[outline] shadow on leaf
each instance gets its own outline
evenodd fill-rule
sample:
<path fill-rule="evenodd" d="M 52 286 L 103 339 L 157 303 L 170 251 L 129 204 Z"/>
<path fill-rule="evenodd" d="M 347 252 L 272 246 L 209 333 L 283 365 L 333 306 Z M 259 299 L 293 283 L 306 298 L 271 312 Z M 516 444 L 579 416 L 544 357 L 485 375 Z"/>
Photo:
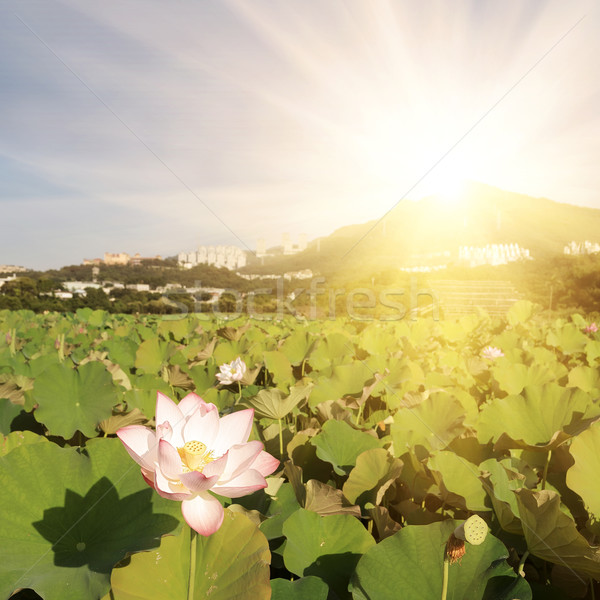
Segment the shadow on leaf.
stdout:
<path fill-rule="evenodd" d="M 127 553 L 159 547 L 161 535 L 172 532 L 180 522 L 170 515 L 153 513 L 152 496 L 154 492 L 150 489 L 142 490 L 120 499 L 112 481 L 102 476 L 83 497 L 68 488 L 65 493 L 64 506 L 46 509 L 42 520 L 32 523 L 36 530 L 52 544 L 55 565 L 65 567 L 77 567 L 88 565 L 90 570 L 100 573 L 110 573 L 114 564 L 125 557 Z"/>
<path fill-rule="evenodd" d="M 312 575 L 320 578 L 327 583 L 340 599 L 351 598 L 347 590 L 350 577 L 354 571 L 362 554 L 348 552 L 336 554 L 322 555 L 304 570 L 303 576 L 308 576 Z"/>

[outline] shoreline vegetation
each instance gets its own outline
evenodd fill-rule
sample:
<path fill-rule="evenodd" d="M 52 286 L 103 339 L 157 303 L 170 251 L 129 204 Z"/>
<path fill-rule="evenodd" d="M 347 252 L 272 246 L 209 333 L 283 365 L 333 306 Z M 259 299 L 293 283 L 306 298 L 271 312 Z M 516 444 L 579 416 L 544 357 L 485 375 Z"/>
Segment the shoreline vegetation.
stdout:
<path fill-rule="evenodd" d="M 91 266 L 72 266 L 44 272 L 28 272 L 5 281 L 0 290 L 0 309 L 69 312 L 83 308 L 100 309 L 114 314 L 239 313 L 251 316 L 281 312 L 321 318 L 367 314 L 389 319 L 438 301 L 439 293 L 448 282 L 487 282 L 491 284 L 504 282 L 515 290 L 512 300 L 527 299 L 550 311 L 579 311 L 585 313 L 595 313 L 600 308 L 600 255 L 561 256 L 505 265 L 468 268 L 451 267 L 439 273 L 408 274 L 397 269 L 387 269 L 366 274 L 344 273 L 329 276 L 317 274 L 308 280 L 286 280 L 274 273 L 270 279 L 247 280 L 228 270 L 203 265 L 187 270 L 177 268 L 172 261 L 156 261 L 151 265 L 102 267 L 93 275 Z M 60 298 L 68 281 L 95 282 L 96 287 L 83 288 L 69 298 Z M 478 300 L 474 299 L 470 302 L 476 309 Z"/>

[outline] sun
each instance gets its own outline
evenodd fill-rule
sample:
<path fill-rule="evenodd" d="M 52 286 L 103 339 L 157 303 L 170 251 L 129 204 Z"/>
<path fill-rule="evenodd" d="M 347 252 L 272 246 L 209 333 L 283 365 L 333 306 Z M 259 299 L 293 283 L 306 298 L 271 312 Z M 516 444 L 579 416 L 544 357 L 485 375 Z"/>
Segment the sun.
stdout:
<path fill-rule="evenodd" d="M 436 162 L 431 161 L 432 166 L 426 167 L 428 161 L 422 161 L 420 177 L 411 190 L 410 198 L 416 201 L 427 198 L 433 198 L 438 202 L 450 206 L 459 204 L 467 192 L 468 183 L 473 180 L 470 169 L 472 162 L 459 155 L 452 157 L 447 157 Z"/>
<path fill-rule="evenodd" d="M 452 205 L 458 204 L 463 197 L 468 180 L 460 171 L 452 168 L 439 165 L 426 175 L 420 183 L 416 186 L 415 190 L 420 197 L 425 197 L 434 196 L 438 200 L 445 204 Z"/>
<path fill-rule="evenodd" d="M 451 206 L 459 203 L 464 194 L 467 182 L 481 179 L 477 175 L 484 157 L 475 153 L 473 149 L 465 145 L 448 151 L 452 138 L 446 131 L 448 123 L 430 123 L 427 128 L 417 132 L 407 131 L 407 124 L 402 120 L 375 111 L 367 134 L 357 138 L 354 147 L 367 180 L 371 182 L 372 189 L 386 190 L 390 197 L 405 198 L 415 201 L 430 197 L 434 197 L 445 205 Z M 443 141 L 438 141 L 438 135 L 443 135 Z"/>

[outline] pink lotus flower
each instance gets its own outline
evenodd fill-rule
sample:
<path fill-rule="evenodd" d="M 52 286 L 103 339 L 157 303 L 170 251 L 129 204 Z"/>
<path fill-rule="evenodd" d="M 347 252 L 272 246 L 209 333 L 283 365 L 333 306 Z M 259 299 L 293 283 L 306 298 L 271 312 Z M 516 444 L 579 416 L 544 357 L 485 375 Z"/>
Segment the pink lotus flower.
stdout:
<path fill-rule="evenodd" d="M 205 536 L 212 534 L 221 526 L 224 516 L 223 506 L 209 491 L 230 498 L 242 497 L 268 485 L 264 477 L 275 471 L 280 462 L 264 450 L 261 441 L 247 441 L 251 431 L 254 413 L 253 409 L 242 410 L 220 418 L 216 405 L 204 402 L 197 394 L 190 393 L 177 404 L 159 392 L 156 407 L 156 432 L 146 427 L 135 425 L 123 427 L 116 432 L 129 454 L 141 467 L 142 476 L 161 496 L 182 502 L 182 513 L 185 520 L 195 531 Z"/>
<path fill-rule="evenodd" d="M 598 331 L 598 327 L 596 323 L 594 322 L 591 323 L 591 324 L 587 326 L 584 330 L 587 333 L 595 333 Z"/>
<path fill-rule="evenodd" d="M 501 349 L 491 346 L 487 346 L 481 351 L 481 356 L 486 359 L 494 360 L 494 359 L 505 356 Z"/>

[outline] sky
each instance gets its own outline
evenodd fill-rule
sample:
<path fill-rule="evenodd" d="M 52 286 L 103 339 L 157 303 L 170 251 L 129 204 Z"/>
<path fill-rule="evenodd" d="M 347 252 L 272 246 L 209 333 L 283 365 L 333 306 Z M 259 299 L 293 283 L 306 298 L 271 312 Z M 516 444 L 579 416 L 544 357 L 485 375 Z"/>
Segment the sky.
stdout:
<path fill-rule="evenodd" d="M 0 5 L 0 263 L 43 269 L 75 264 L 111 251 L 168 256 L 205 244 L 224 244 L 254 251 L 259 238 L 274 246 L 286 231 L 295 243 L 302 232 L 312 239 L 348 224 L 378 219 L 398 203 L 454 189 L 465 178 L 530 195 L 600 209 L 600 10 L 595 0 L 423 0 L 102 0 L 4 0 Z"/>

